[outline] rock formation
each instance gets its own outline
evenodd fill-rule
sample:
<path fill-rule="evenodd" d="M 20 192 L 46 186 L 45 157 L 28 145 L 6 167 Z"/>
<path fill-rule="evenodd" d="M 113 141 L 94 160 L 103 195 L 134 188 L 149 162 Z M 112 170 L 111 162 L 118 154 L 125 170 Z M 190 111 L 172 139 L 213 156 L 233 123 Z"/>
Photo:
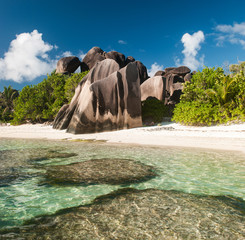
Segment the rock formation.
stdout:
<path fill-rule="evenodd" d="M 80 60 L 77 57 L 73 56 L 69 56 L 71 57 L 66 57 L 62 58 L 58 61 L 56 69 L 56 73 L 69 74 L 74 73 L 81 64 Z"/>
<path fill-rule="evenodd" d="M 98 47 L 94 47 L 87 52 L 82 62 L 76 57 L 67 57 L 59 60 L 56 71 L 58 73 L 73 73 L 80 65 L 81 71 L 90 70 L 87 76 L 84 77 L 75 90 L 75 94 L 70 104 L 62 107 L 56 117 L 54 122 L 53 127 L 57 129 L 66 129 L 71 133 L 87 133 L 137 127 L 142 125 L 141 112 L 141 101 L 145 101 L 149 97 L 153 97 L 164 102 L 165 105 L 169 105 L 171 109 L 175 104 L 179 102 L 183 87 L 182 83 L 186 81 L 190 81 L 192 74 L 189 68 L 185 66 L 167 68 L 163 71 L 156 72 L 154 77 L 149 78 L 146 67 L 139 61 L 135 61 L 134 57 L 128 56 L 126 59 L 124 54 L 114 51 L 106 52 Z"/>
<path fill-rule="evenodd" d="M 173 68 L 175 67 L 167 68 L 163 71 L 158 71 L 155 75 L 155 76 L 146 80 L 145 82 L 141 84 L 141 101 L 145 100 L 149 97 L 154 97 L 162 101 L 167 105 L 171 104 L 175 104 L 179 102 L 180 101 L 180 97 L 182 93 L 183 87 L 183 83 L 186 81 L 190 81 L 192 75 L 191 75 L 190 71 L 191 71 L 188 67 L 184 66 Z"/>
<path fill-rule="evenodd" d="M 92 47 L 94 48 L 90 49 L 84 58 L 81 64 L 81 69 L 84 70 L 92 69 L 97 62 L 102 61 L 106 59 L 112 59 L 116 61 L 119 65 L 120 69 L 121 68 L 125 67 L 128 63 L 133 62 L 135 62 L 135 59 L 129 55 L 126 59 L 124 54 L 114 51 L 106 52 L 101 49 L 102 48 L 96 47 Z M 137 67 L 139 72 L 140 84 L 144 82 L 148 77 L 147 70 L 143 63 L 139 61 L 136 61 Z"/>
<path fill-rule="evenodd" d="M 96 63 L 87 76 L 81 81 L 76 89 L 75 94 L 69 106 L 65 106 L 61 109 L 56 118 L 53 127 L 57 129 L 67 129 L 68 132 L 77 134 L 78 133 L 87 133 L 120 129 L 137 127 L 142 125 L 141 114 L 140 81 L 136 63 L 130 63 L 121 70 L 119 66 L 113 59 L 106 59 Z"/>

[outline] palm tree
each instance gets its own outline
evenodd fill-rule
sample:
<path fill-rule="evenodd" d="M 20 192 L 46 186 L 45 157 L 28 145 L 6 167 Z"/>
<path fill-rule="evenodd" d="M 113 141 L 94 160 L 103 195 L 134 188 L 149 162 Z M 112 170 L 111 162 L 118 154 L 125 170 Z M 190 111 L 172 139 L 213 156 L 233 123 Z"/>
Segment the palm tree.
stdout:
<path fill-rule="evenodd" d="M 4 87 L 4 91 L 0 94 L 0 106 L 2 109 L 2 118 L 5 120 L 10 120 L 14 107 L 13 100 L 19 96 L 19 94 L 18 90 L 13 89 L 10 85 L 9 87 Z"/>
<path fill-rule="evenodd" d="M 232 78 L 228 76 L 224 76 L 221 82 L 221 83 L 215 85 L 215 89 L 208 89 L 205 91 L 207 95 L 213 95 L 217 98 L 220 105 L 223 106 L 224 106 L 232 100 L 234 96 L 233 96 L 234 94 L 232 90 L 233 85 L 232 84 L 237 81 L 236 80 L 235 78 Z"/>

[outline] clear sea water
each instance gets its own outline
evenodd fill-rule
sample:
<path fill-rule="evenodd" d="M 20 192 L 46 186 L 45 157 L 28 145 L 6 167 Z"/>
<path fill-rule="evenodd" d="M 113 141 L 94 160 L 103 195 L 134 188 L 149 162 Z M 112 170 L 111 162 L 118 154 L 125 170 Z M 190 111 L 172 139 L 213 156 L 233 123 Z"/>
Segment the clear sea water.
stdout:
<path fill-rule="evenodd" d="M 142 189 L 153 188 L 167 190 L 176 190 L 188 193 L 210 195 L 227 195 L 241 198 L 245 200 L 245 155 L 238 152 L 219 151 L 181 148 L 157 147 L 111 144 L 99 142 L 83 142 L 61 141 L 6 139 L 0 139 L 0 229 L 21 225 L 24 221 L 43 214 L 53 214 L 58 210 L 89 203 L 97 197 L 111 192 L 118 189 L 125 187 L 120 185 L 97 185 L 81 186 L 77 185 L 62 186 L 45 184 L 45 167 L 53 165 L 61 165 L 93 159 L 108 158 L 112 158 L 131 159 L 155 167 L 158 175 L 159 176 L 148 181 L 136 184 L 126 185 L 131 188 Z M 48 151 L 55 151 L 59 153 L 76 153 L 78 156 L 63 158 L 59 157 L 53 158 L 41 158 Z M 33 156 L 39 156 L 38 160 L 33 160 Z"/>

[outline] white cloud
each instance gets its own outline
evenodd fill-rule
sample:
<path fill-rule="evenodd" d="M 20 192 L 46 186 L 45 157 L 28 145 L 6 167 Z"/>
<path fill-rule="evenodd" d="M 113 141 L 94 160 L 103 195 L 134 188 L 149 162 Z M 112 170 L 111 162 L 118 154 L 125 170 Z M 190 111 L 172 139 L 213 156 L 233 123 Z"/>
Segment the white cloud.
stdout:
<path fill-rule="evenodd" d="M 148 75 L 151 77 L 153 77 L 156 72 L 160 70 L 163 70 L 163 65 L 158 65 L 155 61 L 155 63 L 151 65 L 151 67 L 148 71 Z"/>
<path fill-rule="evenodd" d="M 16 35 L 16 39 L 13 40 L 10 44 L 9 50 L 5 53 L 3 58 L 0 58 L 0 78 L 6 80 L 12 80 L 19 83 L 25 80 L 31 81 L 37 77 L 44 75 L 50 72 L 55 68 L 56 64 L 56 60 L 49 59 L 48 52 L 57 47 L 43 41 L 42 38 L 42 34 L 35 30 L 30 33 L 23 33 Z"/>
<path fill-rule="evenodd" d="M 124 44 L 123 45 L 127 44 L 127 42 L 123 40 L 118 40 L 119 45 L 120 44 Z"/>
<path fill-rule="evenodd" d="M 216 38 L 217 44 L 217 46 L 223 46 L 223 43 L 226 41 L 230 42 L 232 44 L 240 44 L 245 50 L 245 22 L 243 22 L 239 24 L 237 23 L 232 24 L 234 25 L 229 25 L 221 24 L 216 26 L 216 31 L 220 32 L 219 33 L 218 37 Z"/>
<path fill-rule="evenodd" d="M 221 24 L 216 26 L 216 30 L 217 30 L 224 33 L 237 34 L 244 36 L 245 36 L 245 22 L 243 22 L 239 24 L 238 23 L 234 23 L 232 27 L 232 25 L 223 25 Z"/>
<path fill-rule="evenodd" d="M 87 54 L 82 51 L 80 51 L 79 56 L 80 61 L 82 61 L 85 56 L 87 56 L 85 55 Z"/>
<path fill-rule="evenodd" d="M 201 48 L 201 43 L 204 42 L 205 38 L 204 34 L 202 31 L 198 31 L 191 35 L 189 33 L 185 33 L 182 37 L 181 42 L 182 42 L 184 46 L 184 50 L 181 52 L 184 54 L 184 58 L 182 64 L 183 65 L 187 66 L 192 70 L 196 70 L 200 67 L 204 65 L 204 57 L 206 56 L 202 55 L 198 60 L 197 57 L 198 53 Z M 180 59 L 176 58 L 175 61 L 176 65 L 180 66 Z"/>
<path fill-rule="evenodd" d="M 73 56 L 72 52 L 70 51 L 66 51 L 62 53 L 62 57 L 66 57 Z"/>

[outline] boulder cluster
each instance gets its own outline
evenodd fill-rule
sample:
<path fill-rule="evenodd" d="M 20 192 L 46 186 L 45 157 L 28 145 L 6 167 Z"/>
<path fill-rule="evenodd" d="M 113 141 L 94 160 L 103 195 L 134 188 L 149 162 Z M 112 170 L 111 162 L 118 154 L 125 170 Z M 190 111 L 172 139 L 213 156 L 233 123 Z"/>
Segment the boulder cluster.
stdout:
<path fill-rule="evenodd" d="M 183 87 L 183 83 L 186 81 L 190 81 L 192 75 L 191 71 L 188 67 L 184 66 L 179 66 L 181 67 L 171 68 L 167 68 L 163 71 L 160 71 L 156 72 L 154 76 L 146 80 L 141 86 L 141 101 L 145 100 L 149 97 L 154 97 L 161 101 L 163 101 L 166 105 L 179 103 L 178 102 L 180 101 L 180 97 L 182 93 Z"/>
<path fill-rule="evenodd" d="M 89 70 L 89 72 L 81 81 L 76 88 L 74 97 L 72 98 L 71 103 L 63 106 L 60 110 L 55 119 L 53 127 L 57 129 L 67 129 L 68 132 L 76 134 L 85 133 L 90 133 L 104 131 L 109 131 L 142 126 L 141 107 L 141 102 L 145 100 L 149 97 L 154 97 L 167 104 L 174 104 L 178 103 L 182 92 L 182 82 L 189 81 L 191 77 L 190 68 L 183 66 L 176 68 L 167 68 L 163 71 L 158 71 L 153 78 L 149 78 L 146 67 L 139 61 L 130 56 L 126 57 L 124 54 L 114 51 L 106 52 L 98 47 L 93 47 L 86 55 L 82 62 L 75 56 L 61 58 L 57 64 L 56 73 L 66 74 L 70 74 L 80 67 L 82 72 Z"/>

